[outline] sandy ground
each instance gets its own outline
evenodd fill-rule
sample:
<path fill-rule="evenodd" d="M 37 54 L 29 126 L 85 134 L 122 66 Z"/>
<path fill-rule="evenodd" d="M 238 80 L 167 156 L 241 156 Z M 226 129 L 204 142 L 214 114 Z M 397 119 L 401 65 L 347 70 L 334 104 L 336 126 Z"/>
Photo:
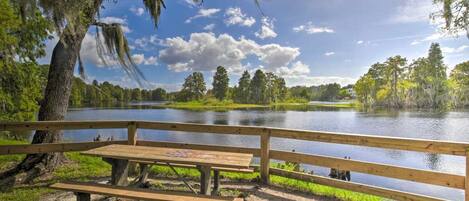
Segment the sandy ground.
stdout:
<path fill-rule="evenodd" d="M 250 183 L 222 182 L 220 194 L 223 196 L 244 197 L 244 200 L 249 201 L 326 201 L 334 201 L 338 199 L 327 198 L 293 190 L 285 189 L 280 187 L 272 186 L 259 185 L 255 183 Z M 182 182 L 170 179 L 151 179 L 152 188 L 160 190 L 187 191 L 189 190 Z M 75 201 L 76 199 L 73 193 L 69 192 L 58 191 L 58 192 L 48 195 L 42 198 L 41 201 Z M 116 201 L 118 200 L 125 201 L 129 199 L 124 199 L 110 198 L 98 195 L 92 195 L 92 200 L 97 201 Z M 198 183 L 194 181 L 190 181 L 191 186 L 196 189 L 198 189 Z M 104 180 L 99 183 L 105 182 Z"/>

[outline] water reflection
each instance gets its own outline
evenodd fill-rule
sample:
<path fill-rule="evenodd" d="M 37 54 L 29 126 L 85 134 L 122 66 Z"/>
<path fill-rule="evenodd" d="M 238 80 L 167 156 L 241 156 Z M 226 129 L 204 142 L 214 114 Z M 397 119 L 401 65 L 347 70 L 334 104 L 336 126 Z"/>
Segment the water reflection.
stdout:
<path fill-rule="evenodd" d="M 312 106 L 297 106 L 233 110 L 227 111 L 162 109 L 155 106 L 141 106 L 129 106 L 122 109 L 71 109 L 67 115 L 67 120 L 75 120 L 114 119 L 118 120 L 127 119 L 200 123 L 228 125 L 252 125 L 328 131 L 416 138 L 434 139 L 458 141 L 469 141 L 467 133 L 469 129 L 469 111 L 420 111 L 404 110 L 400 111 L 380 110 L 356 110 L 348 108 L 320 108 Z M 353 159 L 408 167 L 446 172 L 464 175 L 465 162 L 463 157 L 459 157 L 403 151 L 323 143 L 277 138 L 273 138 L 270 145 L 275 149 L 290 151 L 294 149 L 298 152 L 332 156 L 338 157 L 349 156 Z M 259 147 L 259 138 L 250 136 L 199 134 L 193 134 L 182 132 L 149 130 L 139 129 L 139 139 L 194 143 L 216 144 L 249 147 Z M 445 188 L 362 174 L 354 173 L 353 177 L 354 181 L 418 193 L 422 193 L 454 200 L 459 200 L 463 198 L 462 192 Z M 66 131 L 65 136 L 67 140 L 84 141 L 90 140 L 98 134 L 104 137 L 114 136 L 115 139 L 126 139 L 126 129 L 103 129 L 101 130 L 80 130 Z M 318 174 L 327 175 L 329 170 L 312 166 L 304 166 L 315 170 Z"/>

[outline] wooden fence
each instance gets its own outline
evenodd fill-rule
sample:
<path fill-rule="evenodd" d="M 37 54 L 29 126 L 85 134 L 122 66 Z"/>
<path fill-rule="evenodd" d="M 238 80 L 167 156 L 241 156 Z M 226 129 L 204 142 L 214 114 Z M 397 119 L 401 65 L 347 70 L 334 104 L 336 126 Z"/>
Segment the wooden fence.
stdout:
<path fill-rule="evenodd" d="M 251 153 L 260 158 L 260 170 L 261 180 L 265 183 L 269 183 L 269 175 L 277 175 L 355 191 L 397 200 L 444 200 L 444 199 L 369 185 L 333 179 L 321 176 L 283 170 L 269 167 L 270 159 L 294 162 L 305 164 L 351 171 L 416 182 L 465 190 L 465 200 L 469 201 L 469 165 L 466 165 L 465 176 L 440 172 L 355 160 L 351 160 L 334 157 L 276 150 L 270 149 L 270 141 L 272 137 L 362 146 L 390 149 L 461 156 L 466 157 L 466 164 L 469 164 L 469 143 L 389 137 L 316 131 L 250 126 L 212 125 L 199 124 L 145 121 L 44 121 L 40 122 L 0 122 L 0 131 L 39 130 L 105 129 L 124 128 L 128 130 L 128 141 L 89 142 L 24 145 L 6 145 L 0 146 L 0 155 L 11 154 L 24 154 L 56 152 L 81 151 L 113 143 L 146 146 L 172 147 L 245 153 Z M 145 129 L 222 134 L 260 136 L 260 148 L 252 148 L 212 145 L 148 141 L 137 140 L 137 129 Z"/>

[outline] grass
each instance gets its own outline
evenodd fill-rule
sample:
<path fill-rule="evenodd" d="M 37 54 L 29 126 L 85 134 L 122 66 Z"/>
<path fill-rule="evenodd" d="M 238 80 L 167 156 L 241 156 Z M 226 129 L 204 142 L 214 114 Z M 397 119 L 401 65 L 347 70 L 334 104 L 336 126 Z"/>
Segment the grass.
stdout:
<path fill-rule="evenodd" d="M 314 103 L 310 103 L 310 105 L 320 107 L 338 108 L 355 108 L 357 105 L 356 104 L 352 102 L 348 103 L 329 104 L 325 103 L 316 103 L 312 102 Z"/>
<path fill-rule="evenodd" d="M 110 176 L 111 166 L 97 157 L 86 156 L 82 155 L 77 152 L 69 152 L 65 154 L 70 162 L 58 168 L 48 180 L 37 182 L 48 184 L 60 181 L 68 180 L 87 181 Z M 374 196 L 349 191 L 331 187 L 316 184 L 278 176 L 271 176 L 271 183 L 288 188 L 297 189 L 317 195 L 339 198 L 343 200 L 357 201 L 368 200 L 372 201 L 377 200 L 381 200 L 381 198 Z M 15 187 L 12 192 L 0 193 L 0 200 L 21 201 L 33 201 L 37 200 L 44 195 L 55 191 L 43 186 L 21 186 Z M 243 173 L 221 172 L 221 178 L 229 179 L 235 181 L 257 181 L 259 177 L 259 173 Z M 0 157 L 0 171 L 4 170 L 14 164 L 19 162 L 23 159 L 24 155 L 4 155 Z M 155 175 L 169 177 L 175 177 L 175 175 L 169 167 L 165 166 L 152 166 L 151 173 Z M 198 179 L 200 174 L 196 169 L 182 168 L 175 168 L 179 174 L 187 178 Z M 23 144 L 27 142 L 2 139 L 0 139 L 0 145 Z M 271 164 L 279 168 L 290 169 L 292 167 L 277 164 Z"/>
<path fill-rule="evenodd" d="M 164 107 L 170 108 L 183 109 L 238 109 L 251 108 L 255 108 L 268 107 L 264 105 L 250 104 L 246 104 L 234 103 L 233 101 L 229 100 L 219 101 L 215 99 L 211 98 L 210 98 L 198 101 L 178 102 L 171 102 L 164 105 Z"/>

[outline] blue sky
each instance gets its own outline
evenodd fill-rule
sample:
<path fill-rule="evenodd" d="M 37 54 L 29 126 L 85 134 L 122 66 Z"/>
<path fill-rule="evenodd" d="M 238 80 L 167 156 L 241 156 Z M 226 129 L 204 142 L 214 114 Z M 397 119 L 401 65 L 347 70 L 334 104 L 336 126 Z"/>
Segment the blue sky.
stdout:
<path fill-rule="evenodd" d="M 426 55 L 431 42 L 439 42 L 443 50 L 446 63 L 450 70 L 456 64 L 469 59 L 469 40 L 461 32 L 459 37 L 450 36 L 439 31 L 437 23 L 429 20 L 429 14 L 439 9 L 432 4 L 432 0 L 385 0 L 381 1 L 367 0 L 332 0 L 328 1 L 312 0 L 278 1 L 268 0 L 260 1 L 264 16 L 257 8 L 253 0 L 205 0 L 202 5 L 197 5 L 185 0 L 166 0 L 167 9 L 162 12 L 158 29 L 154 28 L 151 20 L 140 1 L 121 0 L 116 3 L 109 1 L 101 12 L 101 20 L 107 22 L 118 22 L 123 24 L 131 47 L 134 60 L 148 80 L 148 88 L 162 87 L 171 91 L 179 89 L 186 76 L 194 71 L 203 71 L 209 89 L 214 69 L 219 65 L 225 66 L 230 72 L 231 85 L 236 84 L 241 72 L 245 70 L 253 71 L 260 68 L 276 73 L 286 78 L 287 85 L 314 85 L 336 82 L 343 85 L 355 82 L 373 63 L 385 61 L 387 57 L 399 54 L 406 57 L 409 62 L 416 58 Z M 137 87 L 136 82 L 130 79 L 116 66 L 104 66 L 96 54 L 96 47 L 92 28 L 83 42 L 81 53 L 85 63 L 88 80 L 108 81 L 126 87 Z M 46 64 L 49 60 L 51 51 L 57 40 L 48 41 L 48 55 L 40 61 Z"/>

